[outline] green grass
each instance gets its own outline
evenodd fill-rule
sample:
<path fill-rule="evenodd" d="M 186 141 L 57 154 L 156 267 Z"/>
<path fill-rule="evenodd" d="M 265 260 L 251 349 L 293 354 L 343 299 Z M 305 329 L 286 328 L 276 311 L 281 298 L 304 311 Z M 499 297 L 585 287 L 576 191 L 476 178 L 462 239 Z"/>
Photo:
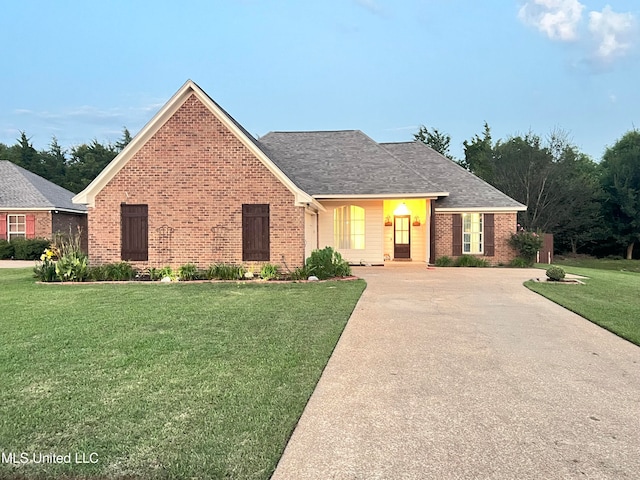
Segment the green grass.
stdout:
<path fill-rule="evenodd" d="M 566 272 L 588 277 L 584 281 L 586 285 L 566 285 L 550 283 L 538 283 L 531 281 L 524 283 L 528 288 L 536 292 L 593 322 L 640 346 L 640 274 L 628 271 L 614 271 L 606 268 L 602 269 L 577 267 L 562 265 Z"/>
<path fill-rule="evenodd" d="M 571 257 L 563 258 L 557 257 L 554 264 L 565 267 L 576 267 L 600 269 L 608 270 L 625 271 L 640 273 L 640 260 L 628 260 L 620 259 L 616 260 L 610 259 L 597 259 L 599 258 L 584 256 L 586 257 Z"/>
<path fill-rule="evenodd" d="M 203 478 L 265 479 L 269 478 L 365 285 L 363 281 L 292 284 L 213 284 L 35 285 L 29 269 L 0 270 L 0 383 L 0 452 L 57 454 L 98 453 L 97 464 L 15 465 L 0 462 L 0 478 Z"/>

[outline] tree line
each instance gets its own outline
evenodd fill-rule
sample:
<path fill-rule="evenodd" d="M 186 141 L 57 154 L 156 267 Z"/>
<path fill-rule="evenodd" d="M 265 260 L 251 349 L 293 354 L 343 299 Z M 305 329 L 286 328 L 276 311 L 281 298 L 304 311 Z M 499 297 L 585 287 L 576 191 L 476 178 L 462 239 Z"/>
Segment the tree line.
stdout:
<path fill-rule="evenodd" d="M 584 253 L 600 256 L 623 255 L 629 259 L 633 258 L 635 245 L 640 241 L 640 131 L 634 129 L 627 132 L 612 146 L 607 148 L 600 162 L 596 162 L 570 142 L 566 133 L 560 130 L 552 131 L 545 139 L 532 132 L 493 141 L 489 125 L 485 122 L 483 133 L 463 142 L 464 159 L 455 159 L 449 152 L 451 136 L 434 128 L 420 127 L 414 138 L 425 143 L 516 200 L 528 206 L 527 210 L 518 214 L 518 222 L 527 229 L 554 234 L 555 250 L 561 252 Z"/>
<path fill-rule="evenodd" d="M 10 146 L 0 143 L 0 160 L 8 160 L 42 177 L 75 193 L 81 192 L 132 139 L 129 131 L 125 126 L 121 137 L 117 142 L 113 143 L 102 144 L 94 139 L 90 143 L 74 146 L 67 150 L 60 146 L 56 138 L 53 138 L 48 148 L 41 150 L 36 150 L 24 131 L 15 145 Z"/>

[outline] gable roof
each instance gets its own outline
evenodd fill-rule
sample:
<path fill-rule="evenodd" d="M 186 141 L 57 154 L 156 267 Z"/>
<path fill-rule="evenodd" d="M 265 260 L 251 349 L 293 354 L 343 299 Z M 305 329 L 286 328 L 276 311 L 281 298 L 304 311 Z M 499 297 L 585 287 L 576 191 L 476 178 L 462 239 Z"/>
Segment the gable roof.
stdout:
<path fill-rule="evenodd" d="M 86 206 L 72 204 L 74 193 L 59 186 L 9 161 L 0 161 L 0 209 L 9 210 L 59 210 L 76 213 L 86 213 Z"/>
<path fill-rule="evenodd" d="M 384 196 L 395 197 L 435 197 L 448 195 L 448 190 L 403 161 L 359 130 L 340 131 L 282 132 L 271 132 L 260 138 L 259 142 L 264 150 L 289 178 L 315 198 Z"/>
<path fill-rule="evenodd" d="M 448 197 L 439 199 L 435 205 L 436 211 L 485 210 L 489 209 L 496 210 L 521 211 L 526 210 L 526 206 L 510 197 L 423 143 L 418 141 L 391 143 L 384 143 L 380 145 L 394 155 L 402 159 L 405 163 L 429 178 L 441 188 L 445 188 L 451 193 Z"/>
<path fill-rule="evenodd" d="M 102 189 L 169 119 L 183 105 L 185 101 L 193 95 L 227 128 L 233 133 L 238 140 L 242 143 L 294 194 L 297 204 L 315 204 L 319 209 L 324 208 L 285 175 L 279 168 L 267 155 L 253 136 L 247 132 L 244 128 L 213 100 L 197 85 L 192 80 L 188 80 L 178 91 L 142 129 L 132 140 L 85 189 L 73 198 L 74 203 L 94 206 L 95 197 Z"/>

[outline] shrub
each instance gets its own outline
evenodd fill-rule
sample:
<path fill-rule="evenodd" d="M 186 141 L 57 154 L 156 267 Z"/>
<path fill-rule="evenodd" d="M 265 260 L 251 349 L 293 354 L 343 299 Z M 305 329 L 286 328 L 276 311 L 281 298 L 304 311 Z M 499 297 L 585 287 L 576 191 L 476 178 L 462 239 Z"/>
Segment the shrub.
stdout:
<path fill-rule="evenodd" d="M 269 280 L 275 278 L 277 279 L 279 266 L 268 263 L 262 266 L 260 274 L 261 278 L 265 280 Z"/>
<path fill-rule="evenodd" d="M 160 269 L 153 267 L 151 267 L 148 269 L 148 273 L 151 281 L 161 280 L 160 273 Z"/>
<path fill-rule="evenodd" d="M 39 280 L 43 282 L 54 282 L 58 280 L 56 269 L 56 260 L 53 259 L 53 252 L 47 248 L 40 258 L 40 262 L 35 265 L 34 270 L 34 276 Z"/>
<path fill-rule="evenodd" d="M 323 249 L 319 249 L 312 251 L 311 255 L 306 261 L 306 268 L 309 274 L 317 276 L 320 280 L 334 277 L 341 277 L 351 275 L 351 270 L 347 261 L 342 258 L 339 252 L 334 251 L 332 247 L 326 247 Z"/>
<path fill-rule="evenodd" d="M 565 270 L 558 266 L 552 266 L 546 270 L 546 276 L 552 281 L 561 281 L 565 276 Z"/>
<path fill-rule="evenodd" d="M 508 244 L 516 250 L 521 258 L 528 262 L 527 266 L 531 266 L 535 261 L 537 253 L 543 246 L 543 240 L 542 236 L 535 232 L 530 232 L 521 227 L 518 232 L 511 234 Z"/>
<path fill-rule="evenodd" d="M 232 280 L 236 280 L 244 278 L 245 270 L 243 266 L 220 263 L 222 264 L 215 264 L 209 267 L 206 272 L 206 279 Z"/>
<path fill-rule="evenodd" d="M 192 263 L 188 263 L 181 266 L 178 271 L 178 275 L 180 280 L 189 281 L 196 280 L 199 278 L 199 274 L 198 269 L 196 265 Z"/>
<path fill-rule="evenodd" d="M 177 280 L 177 276 L 176 274 L 171 267 L 172 266 L 166 266 L 157 270 L 157 274 L 160 280 L 161 280 L 167 277 L 172 281 L 173 281 Z"/>
<path fill-rule="evenodd" d="M 436 259 L 435 265 L 439 267 L 449 267 L 453 266 L 455 262 L 454 261 L 451 257 L 447 256 L 443 256 Z"/>
<path fill-rule="evenodd" d="M 475 256 L 469 255 L 463 255 L 457 258 L 454 265 L 458 267 L 486 267 L 490 264 L 484 259 Z"/>
<path fill-rule="evenodd" d="M 0 239 L 0 259 L 11 259 L 14 255 L 15 250 L 13 245 L 8 241 L 3 239 Z"/>
<path fill-rule="evenodd" d="M 136 277 L 137 272 L 128 262 L 119 262 L 118 263 L 106 264 L 99 266 L 89 268 L 89 278 L 98 281 L 126 281 L 131 280 Z"/>
<path fill-rule="evenodd" d="M 89 274 L 88 261 L 87 256 L 81 252 L 70 252 L 59 258 L 55 263 L 55 268 L 56 274 L 59 280 L 64 281 L 81 282 L 86 280 Z"/>
<path fill-rule="evenodd" d="M 50 244 L 45 240 L 47 247 L 39 256 L 40 262 L 34 269 L 35 276 L 42 281 L 64 281 L 81 282 L 86 280 L 89 276 L 90 270 L 88 266 L 88 260 L 87 256 L 80 248 L 80 238 L 81 232 L 79 231 L 75 234 L 64 235 L 56 234 Z M 55 276 L 52 274 L 55 270 Z"/>
<path fill-rule="evenodd" d="M 287 275 L 288 279 L 295 281 L 303 280 L 307 280 L 308 278 L 311 274 L 306 266 L 296 268 L 294 271 L 291 272 Z"/>
<path fill-rule="evenodd" d="M 515 268 L 527 268 L 531 266 L 530 262 L 529 261 L 525 259 L 520 257 L 515 257 L 509 264 L 509 266 Z"/>
<path fill-rule="evenodd" d="M 17 238 L 10 241 L 14 250 L 13 257 L 18 260 L 38 260 L 42 254 L 50 245 L 49 240 L 43 239 L 29 239 Z"/>

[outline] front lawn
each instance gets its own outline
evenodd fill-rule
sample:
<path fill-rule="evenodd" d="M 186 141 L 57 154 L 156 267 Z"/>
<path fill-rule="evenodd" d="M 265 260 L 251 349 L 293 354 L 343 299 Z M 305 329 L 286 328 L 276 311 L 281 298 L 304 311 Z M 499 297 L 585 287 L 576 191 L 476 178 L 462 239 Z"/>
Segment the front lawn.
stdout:
<path fill-rule="evenodd" d="M 590 268 L 621 271 L 628 271 L 640 273 L 640 260 L 610 259 L 602 259 L 586 256 L 579 256 L 577 257 L 556 257 L 554 264 L 564 267 L 575 267 Z"/>
<path fill-rule="evenodd" d="M 573 267 L 562 265 L 566 272 L 587 277 L 584 285 L 568 285 L 549 283 L 538 283 L 531 281 L 524 283 L 527 287 L 572 311 L 634 343 L 640 346 L 640 274 L 627 271 L 616 271 L 604 269 Z"/>
<path fill-rule="evenodd" d="M 363 281 L 284 284 L 233 283 L 211 284 L 35 285 L 29 269 L 0 270 L 0 383 L 0 451 L 4 456 L 0 466 L 0 478 L 199 478 L 269 479 L 287 441 L 365 285 Z M 60 463 L 33 463 L 41 455 L 64 455 Z M 14 452 L 13 463 L 7 461 Z"/>

